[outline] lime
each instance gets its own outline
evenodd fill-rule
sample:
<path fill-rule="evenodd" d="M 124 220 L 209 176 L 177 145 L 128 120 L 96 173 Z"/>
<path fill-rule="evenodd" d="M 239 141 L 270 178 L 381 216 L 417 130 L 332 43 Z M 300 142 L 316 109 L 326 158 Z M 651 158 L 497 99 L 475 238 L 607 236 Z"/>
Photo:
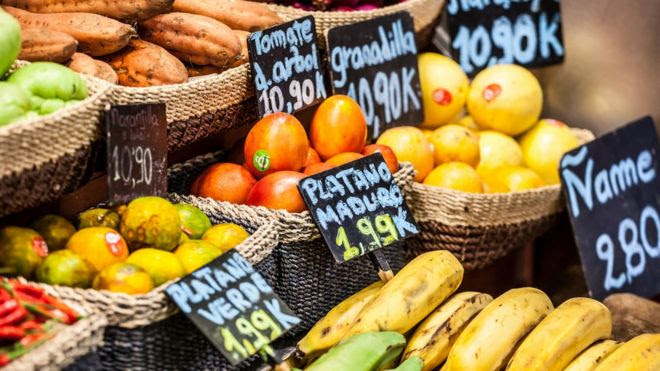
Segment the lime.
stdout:
<path fill-rule="evenodd" d="M 131 253 L 125 263 L 133 264 L 141 268 L 151 276 L 153 282 L 156 287 L 168 281 L 181 277 L 186 273 L 181 263 L 174 254 L 170 252 L 152 248 L 144 248 Z"/>

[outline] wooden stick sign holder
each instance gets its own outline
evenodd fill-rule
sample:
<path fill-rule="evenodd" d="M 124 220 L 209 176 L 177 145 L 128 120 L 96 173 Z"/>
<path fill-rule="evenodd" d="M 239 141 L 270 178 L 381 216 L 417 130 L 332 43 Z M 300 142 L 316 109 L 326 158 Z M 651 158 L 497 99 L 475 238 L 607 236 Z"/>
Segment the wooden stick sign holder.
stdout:
<path fill-rule="evenodd" d="M 383 253 L 381 248 L 398 244 L 404 239 L 417 234 L 419 230 L 405 202 L 402 192 L 393 180 L 393 176 L 380 153 L 376 153 L 306 178 L 299 182 L 298 187 L 311 215 L 336 261 L 340 263 L 367 254 L 378 271 L 379 278 L 387 283 L 394 275 Z"/>

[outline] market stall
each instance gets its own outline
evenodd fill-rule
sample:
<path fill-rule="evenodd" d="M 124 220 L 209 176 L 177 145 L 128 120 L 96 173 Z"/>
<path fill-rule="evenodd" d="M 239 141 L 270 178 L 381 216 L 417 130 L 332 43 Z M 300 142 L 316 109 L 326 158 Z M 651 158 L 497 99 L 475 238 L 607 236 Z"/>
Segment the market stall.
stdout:
<path fill-rule="evenodd" d="M 658 178 L 656 111 L 635 110 L 615 125 L 601 126 L 557 106 L 557 69 L 571 67 L 573 52 L 563 1 L 483 2 L 428 0 L 224 1 L 196 0 L 144 0 L 129 2 L 2 0 L 0 12 L 0 368 L 9 370 L 194 369 L 245 370 L 460 370 L 464 369 L 561 370 L 660 370 L 660 326 L 657 301 L 660 290 L 660 182 Z M 657 86 L 657 76 L 649 76 L 648 86 Z"/>

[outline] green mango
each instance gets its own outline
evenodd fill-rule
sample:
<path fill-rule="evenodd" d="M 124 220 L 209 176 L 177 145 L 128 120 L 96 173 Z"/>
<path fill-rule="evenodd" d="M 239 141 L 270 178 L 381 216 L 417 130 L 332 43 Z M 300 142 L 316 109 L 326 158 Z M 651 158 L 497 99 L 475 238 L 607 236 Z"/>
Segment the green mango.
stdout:
<path fill-rule="evenodd" d="M 58 110 L 64 107 L 65 106 L 65 102 L 60 99 L 55 98 L 51 99 L 45 99 L 41 105 L 39 109 L 39 114 L 44 115 L 49 114 Z"/>
<path fill-rule="evenodd" d="M 331 371 L 340 370 L 363 371 L 376 371 L 384 369 L 396 362 L 397 362 L 406 344 L 406 340 L 404 336 L 396 332 L 389 331 L 387 332 L 372 332 L 364 333 L 353 336 L 331 349 L 305 369 L 307 371 Z"/>
<path fill-rule="evenodd" d="M 5 125 L 20 118 L 30 110 L 30 94 L 19 86 L 6 82 L 0 82 L 0 126 Z"/>
<path fill-rule="evenodd" d="M 59 99 L 63 101 L 68 101 L 74 99 L 82 99 L 86 98 L 88 93 L 86 84 L 79 74 L 68 68 L 59 64 L 51 62 L 36 62 L 20 68 L 9 77 L 7 81 L 19 85 L 33 94 L 45 99 Z"/>
<path fill-rule="evenodd" d="M 422 371 L 424 364 L 422 359 L 418 356 L 413 356 L 400 364 L 397 368 L 389 370 L 387 371 Z"/>
<path fill-rule="evenodd" d="M 0 77 L 2 77 L 8 70 L 14 62 L 19 54 L 21 45 L 20 26 L 17 20 L 0 8 L 0 34 Z"/>

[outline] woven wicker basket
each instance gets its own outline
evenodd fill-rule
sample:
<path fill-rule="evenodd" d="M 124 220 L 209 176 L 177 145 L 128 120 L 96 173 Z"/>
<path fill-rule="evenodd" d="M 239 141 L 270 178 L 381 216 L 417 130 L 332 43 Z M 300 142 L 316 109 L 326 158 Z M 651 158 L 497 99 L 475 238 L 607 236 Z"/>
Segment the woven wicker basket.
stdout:
<path fill-rule="evenodd" d="M 176 201 L 192 204 L 200 208 L 216 222 L 253 223 L 257 225 L 274 221 L 277 225 L 279 243 L 268 257 L 274 261 L 275 270 L 271 273 L 274 278 L 273 287 L 277 293 L 302 320 L 301 324 L 291 331 L 290 338 L 302 335 L 339 302 L 378 279 L 377 272 L 366 255 L 342 264 L 337 264 L 308 213 L 289 213 L 285 211 L 220 202 L 207 198 L 178 195 L 170 196 Z M 221 154 L 208 154 L 172 168 L 170 174 L 170 192 L 186 193 L 189 183 L 209 165 L 218 161 Z M 386 247 L 383 251 L 392 268 L 396 271 L 405 265 L 407 258 L 407 250 L 400 247 Z M 410 165 L 405 165 L 393 176 L 404 193 L 412 181 L 414 171 Z"/>
<path fill-rule="evenodd" d="M 254 92 L 248 63 L 238 67 L 232 68 L 222 73 L 199 77 L 187 83 L 143 88 L 134 88 L 119 86 L 114 86 L 112 94 L 112 104 L 166 103 L 167 108 L 168 136 L 168 151 L 172 152 L 226 129 L 248 124 L 257 119 L 256 103 L 254 99 Z"/>
<path fill-rule="evenodd" d="M 456 191 L 414 183 L 410 190 L 411 205 L 415 219 L 421 228 L 421 232 L 417 237 L 412 239 L 408 246 L 414 255 L 433 250 L 446 249 L 454 253 L 468 270 L 481 268 L 506 255 L 513 250 L 535 239 L 550 228 L 564 209 L 564 203 L 560 185 L 548 186 L 542 188 L 521 192 L 502 194 L 475 194 Z M 584 143 L 593 139 L 593 134 L 586 130 L 574 129 L 574 133 Z"/>
<path fill-rule="evenodd" d="M 49 115 L 32 120 L 24 120 L 0 127 L 0 217 L 56 199 L 60 196 L 78 187 L 88 168 L 93 151 L 93 143 L 99 139 L 101 134 L 101 116 L 110 98 L 110 86 L 92 78 L 86 78 L 89 93 L 89 97 L 81 102 L 59 110 Z M 27 62 L 18 62 L 13 67 L 14 69 L 27 64 Z"/>
<path fill-rule="evenodd" d="M 6 371 L 59 370 L 68 366 L 89 354 L 95 352 L 98 347 L 103 343 L 103 331 L 106 325 L 106 318 L 101 314 L 97 313 L 93 313 L 88 316 L 79 320 L 71 326 L 63 326 L 52 338 L 28 353 L 13 361 L 1 370 Z M 87 364 L 91 367 L 99 368 L 100 364 Z"/>
<path fill-rule="evenodd" d="M 367 11 L 339 12 L 337 11 L 307 11 L 290 7 L 277 5 L 269 5 L 269 7 L 279 15 L 283 20 L 287 21 L 310 15 L 315 18 L 317 34 L 321 47 L 325 48 L 325 40 L 324 36 L 326 31 L 334 27 L 346 25 L 368 20 L 381 16 L 389 15 L 401 11 L 408 11 L 414 20 L 418 46 L 421 48 L 425 46 L 430 42 L 435 24 L 445 2 L 445 0 L 408 0 L 398 4 L 378 9 Z"/>

